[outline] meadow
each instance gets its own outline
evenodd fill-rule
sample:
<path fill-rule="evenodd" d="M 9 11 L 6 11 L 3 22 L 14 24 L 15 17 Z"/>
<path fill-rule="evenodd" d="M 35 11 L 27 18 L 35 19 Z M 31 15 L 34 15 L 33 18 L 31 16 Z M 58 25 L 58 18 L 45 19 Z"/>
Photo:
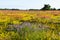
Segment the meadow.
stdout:
<path fill-rule="evenodd" d="M 60 40 L 60 11 L 53 11 L 55 10 L 49 11 L 35 11 L 21 10 L 0 10 L 0 40 Z"/>

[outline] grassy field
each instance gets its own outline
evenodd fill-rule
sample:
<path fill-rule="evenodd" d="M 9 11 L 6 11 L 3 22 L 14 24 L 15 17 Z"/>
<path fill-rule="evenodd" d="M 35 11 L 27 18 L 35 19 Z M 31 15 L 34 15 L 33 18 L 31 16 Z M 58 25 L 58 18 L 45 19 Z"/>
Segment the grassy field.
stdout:
<path fill-rule="evenodd" d="M 0 40 L 60 40 L 60 11 L 31 11 L 19 10 L 21 11 L 17 10 L 0 10 Z"/>

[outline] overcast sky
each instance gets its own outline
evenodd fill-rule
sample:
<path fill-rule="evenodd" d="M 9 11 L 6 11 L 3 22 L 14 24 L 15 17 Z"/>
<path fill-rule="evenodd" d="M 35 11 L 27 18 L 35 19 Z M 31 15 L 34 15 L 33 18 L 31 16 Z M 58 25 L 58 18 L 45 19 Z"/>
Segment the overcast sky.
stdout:
<path fill-rule="evenodd" d="M 60 8 L 60 0 L 0 0 L 0 8 L 12 8 L 25 9 L 31 9 L 29 8 L 33 9 L 31 8 L 35 9 L 39 9 L 43 7 L 45 3 L 46 4 L 50 4 L 52 8 L 58 8 L 56 9 Z"/>

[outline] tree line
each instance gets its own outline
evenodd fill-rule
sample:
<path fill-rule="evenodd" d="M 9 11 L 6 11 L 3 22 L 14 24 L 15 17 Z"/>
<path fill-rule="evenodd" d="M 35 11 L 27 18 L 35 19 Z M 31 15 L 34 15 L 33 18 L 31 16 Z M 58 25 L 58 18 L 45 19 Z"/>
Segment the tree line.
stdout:
<path fill-rule="evenodd" d="M 39 9 L 27 9 L 30 10 L 60 10 L 60 9 L 52 8 L 51 7 L 49 4 L 45 4 L 43 8 Z M 13 9 L 3 8 L 5 9 L 0 8 L 0 10 L 21 10 L 19 9 L 11 8 Z"/>
<path fill-rule="evenodd" d="M 11 8 L 13 9 L 3 8 L 5 9 L 0 8 L 0 10 L 21 10 L 19 9 L 15 9 Z"/>
<path fill-rule="evenodd" d="M 51 7 L 49 4 L 45 4 L 43 8 L 39 9 L 28 9 L 31 10 L 60 10 L 60 9 L 52 8 Z"/>

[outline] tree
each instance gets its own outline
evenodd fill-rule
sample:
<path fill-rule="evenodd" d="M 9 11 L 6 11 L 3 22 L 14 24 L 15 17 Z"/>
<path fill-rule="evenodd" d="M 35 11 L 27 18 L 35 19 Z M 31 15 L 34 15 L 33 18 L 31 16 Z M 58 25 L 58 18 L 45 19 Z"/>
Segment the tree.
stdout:
<path fill-rule="evenodd" d="M 51 8 L 51 10 L 56 10 L 56 8 Z"/>
<path fill-rule="evenodd" d="M 58 10 L 60 10 L 59 8 Z"/>
<path fill-rule="evenodd" d="M 48 4 L 45 4 L 43 8 L 40 10 L 50 10 L 51 8 L 52 7 Z"/>
<path fill-rule="evenodd" d="M 41 9 L 29 9 L 29 11 L 36 11 Z"/>

